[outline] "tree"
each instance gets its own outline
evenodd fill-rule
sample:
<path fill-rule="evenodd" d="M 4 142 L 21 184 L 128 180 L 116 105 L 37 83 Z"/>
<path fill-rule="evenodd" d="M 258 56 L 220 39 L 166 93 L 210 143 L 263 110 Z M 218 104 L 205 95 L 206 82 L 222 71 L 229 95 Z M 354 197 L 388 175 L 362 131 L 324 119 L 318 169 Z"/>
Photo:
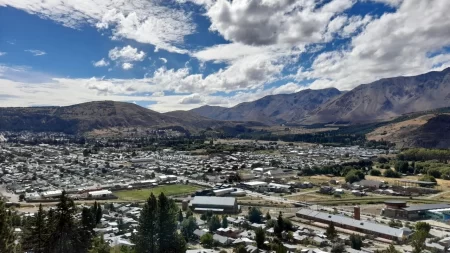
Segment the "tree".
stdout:
<path fill-rule="evenodd" d="M 96 225 L 99 224 L 102 218 L 102 208 L 100 204 L 96 203 L 95 203 L 97 207 L 96 209 L 95 216 L 95 223 Z"/>
<path fill-rule="evenodd" d="M 186 218 L 188 218 L 192 216 L 193 216 L 193 211 L 192 213 L 191 209 L 188 208 L 186 212 Z"/>
<path fill-rule="evenodd" d="M 157 218 L 158 214 L 158 206 L 156 197 L 155 197 L 152 192 L 150 196 L 147 200 L 141 212 L 139 220 L 139 225 L 137 229 L 137 233 L 135 238 L 136 250 L 137 253 L 152 253 L 156 252 L 157 248 L 157 236 L 159 231 L 158 226 Z"/>
<path fill-rule="evenodd" d="M 400 178 L 401 176 L 401 174 L 391 169 L 386 169 L 388 170 L 385 170 L 383 174 L 385 177 L 392 178 Z"/>
<path fill-rule="evenodd" d="M 228 227 L 228 223 L 227 216 L 226 215 L 222 217 L 222 228 L 227 228 Z"/>
<path fill-rule="evenodd" d="M 326 230 L 325 235 L 326 235 L 328 239 L 333 240 L 336 238 L 337 234 L 337 232 L 333 223 L 330 223 Z"/>
<path fill-rule="evenodd" d="M 206 248 L 212 248 L 213 244 L 214 243 L 212 234 L 208 233 L 207 233 L 202 236 L 201 235 L 200 241 L 202 245 Z"/>
<path fill-rule="evenodd" d="M 266 220 L 271 220 L 271 216 L 268 210 L 265 217 Z"/>
<path fill-rule="evenodd" d="M 177 247 L 177 245 L 172 243 L 174 238 L 176 238 L 177 234 L 177 224 L 176 219 L 177 209 L 178 209 L 174 201 L 174 200 L 167 198 L 162 192 L 158 198 L 158 225 L 159 229 L 158 238 L 158 251 L 162 253 L 169 252 L 174 252 L 174 247 Z"/>
<path fill-rule="evenodd" d="M 258 249 L 262 249 L 264 245 L 265 239 L 265 231 L 261 228 L 260 227 L 255 230 L 255 239 L 257 246 Z"/>
<path fill-rule="evenodd" d="M 282 216 L 282 213 L 281 210 L 277 219 L 277 222 L 274 227 L 274 234 L 279 238 L 281 238 L 283 230 L 284 230 L 284 220 Z"/>
<path fill-rule="evenodd" d="M 408 173 L 409 167 L 409 163 L 406 161 L 399 161 L 395 164 L 395 168 L 397 172 L 404 173 Z"/>
<path fill-rule="evenodd" d="M 291 221 L 292 220 L 290 220 L 287 218 L 283 218 L 283 227 L 284 231 L 291 231 L 295 230 L 293 229 L 293 225 Z"/>
<path fill-rule="evenodd" d="M 77 211 L 73 200 L 68 197 L 66 192 L 64 190 L 57 205 L 53 220 L 54 220 L 54 224 L 50 225 L 50 234 L 48 242 L 46 246 L 46 252 L 63 252 L 67 253 L 76 252 L 87 252 L 89 245 L 90 241 L 82 240 L 82 230 L 78 226 L 74 219 L 74 217 Z M 49 214 L 48 220 L 51 222 Z"/>
<path fill-rule="evenodd" d="M 388 162 L 389 160 L 387 158 L 383 157 L 378 157 L 377 160 L 379 163 L 384 164 Z"/>
<path fill-rule="evenodd" d="M 12 253 L 14 248 L 14 244 L 15 238 L 11 224 L 11 221 L 9 212 L 7 212 L 3 202 L 0 199 L 0 252 Z"/>
<path fill-rule="evenodd" d="M 400 253 L 400 251 L 396 249 L 394 245 L 392 244 L 390 244 L 388 248 L 382 251 L 382 253 Z"/>
<path fill-rule="evenodd" d="M 427 232 L 428 234 L 431 228 L 431 225 L 425 222 L 418 222 L 415 224 L 415 228 L 417 232 L 418 231 L 422 230 Z"/>
<path fill-rule="evenodd" d="M 249 218 L 248 218 L 251 223 L 261 223 L 262 219 L 261 217 L 262 213 L 259 209 L 255 207 L 251 207 L 248 214 Z"/>
<path fill-rule="evenodd" d="M 207 219 L 207 217 L 205 213 L 203 213 L 202 215 L 201 213 L 200 219 L 204 221 L 208 220 Z"/>
<path fill-rule="evenodd" d="M 426 246 L 425 243 L 428 233 L 424 230 L 417 230 L 412 237 L 411 244 L 411 245 L 413 248 L 413 249 L 412 253 L 420 253 L 424 250 Z"/>
<path fill-rule="evenodd" d="M 420 179 L 419 177 L 419 181 L 433 182 L 435 183 L 437 182 L 435 178 L 433 176 L 429 175 L 426 175 L 422 176 Z"/>
<path fill-rule="evenodd" d="M 381 171 L 376 169 L 372 169 L 371 171 L 370 169 L 370 175 L 373 176 L 381 176 Z"/>
<path fill-rule="evenodd" d="M 294 238 L 293 232 L 292 231 L 288 231 L 286 239 L 290 242 L 292 242 Z"/>
<path fill-rule="evenodd" d="M 362 245 L 363 247 L 363 242 L 361 236 L 356 234 L 352 234 L 351 236 L 350 234 L 350 244 L 352 248 L 357 250 L 361 250 Z"/>
<path fill-rule="evenodd" d="M 187 248 L 186 244 L 186 240 L 183 237 L 183 236 L 176 232 L 173 241 L 173 247 L 171 251 L 168 252 L 185 253 Z"/>
<path fill-rule="evenodd" d="M 210 220 L 209 223 L 209 230 L 210 232 L 214 232 L 215 231 L 221 227 L 221 223 L 219 217 L 217 215 L 213 215 Z"/>
<path fill-rule="evenodd" d="M 188 241 L 193 238 L 194 234 L 194 232 L 198 227 L 195 217 L 191 216 L 184 220 L 181 225 L 181 232 L 186 240 L 187 241 Z"/>
<path fill-rule="evenodd" d="M 153 171 L 150 175 L 150 178 L 153 179 L 157 176 L 155 174 Z"/>
<path fill-rule="evenodd" d="M 331 249 L 331 253 L 341 253 L 345 252 L 345 248 L 344 244 L 340 243 L 336 243 L 338 244 L 334 244 Z"/>
<path fill-rule="evenodd" d="M 108 243 L 105 242 L 103 236 L 98 236 L 100 237 L 95 237 L 92 243 L 92 247 L 89 251 L 89 253 L 110 253 L 111 249 Z"/>
<path fill-rule="evenodd" d="M 178 213 L 178 222 L 181 222 L 179 223 L 183 222 L 184 217 L 183 216 L 181 208 Z"/>
<path fill-rule="evenodd" d="M 236 247 L 233 251 L 233 253 L 248 253 L 248 252 L 245 247 L 246 246 L 240 245 Z"/>
<path fill-rule="evenodd" d="M 345 178 L 346 182 L 351 183 L 353 183 L 361 180 L 365 178 L 364 174 L 359 170 L 353 169 L 352 169 L 346 174 Z"/>

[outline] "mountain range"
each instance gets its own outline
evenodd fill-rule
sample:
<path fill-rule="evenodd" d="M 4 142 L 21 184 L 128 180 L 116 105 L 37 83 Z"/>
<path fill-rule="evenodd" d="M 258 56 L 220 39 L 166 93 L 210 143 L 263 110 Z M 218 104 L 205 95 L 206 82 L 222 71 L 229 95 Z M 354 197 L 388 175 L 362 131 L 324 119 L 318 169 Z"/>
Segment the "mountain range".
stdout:
<path fill-rule="evenodd" d="M 191 110 L 199 115 L 213 119 L 243 121 L 250 120 L 257 121 L 267 124 L 276 124 L 285 123 L 306 125 L 320 123 L 362 123 L 388 120 L 407 113 L 429 110 L 450 106 L 450 67 L 442 71 L 436 71 L 416 76 L 386 78 L 367 84 L 361 85 L 345 93 L 333 88 L 318 90 L 303 90 L 296 93 L 267 96 L 252 102 L 242 103 L 230 108 L 214 106 L 204 106 Z"/>
<path fill-rule="evenodd" d="M 85 133 L 93 130 L 113 128 L 142 128 L 153 129 L 173 127 L 180 127 L 185 130 L 194 132 L 206 128 L 210 128 L 235 125 L 233 122 L 222 122 L 210 119 L 188 112 L 179 112 L 159 113 L 131 103 L 108 101 L 98 101 L 62 107 L 44 107 L 0 108 L 0 131 L 10 131 L 63 132 L 72 134 L 77 133 Z"/>

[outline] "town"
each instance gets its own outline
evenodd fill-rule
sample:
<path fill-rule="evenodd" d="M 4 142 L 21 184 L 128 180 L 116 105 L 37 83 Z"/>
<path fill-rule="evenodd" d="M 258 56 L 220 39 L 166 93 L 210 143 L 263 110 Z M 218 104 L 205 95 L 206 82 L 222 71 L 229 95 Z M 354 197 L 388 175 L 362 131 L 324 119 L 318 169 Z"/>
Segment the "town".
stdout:
<path fill-rule="evenodd" d="M 199 151 L 182 151 L 167 147 L 152 151 L 136 148 L 98 148 L 90 144 L 79 144 L 61 135 L 55 144 L 10 141 L 6 133 L 1 136 L 0 192 L 6 207 L 11 208 L 20 219 L 34 218 L 40 209 L 52 211 L 63 195 L 75 201 L 78 210 L 92 206 L 101 208 L 101 217 L 92 230 L 112 248 L 133 250 L 136 246 L 136 236 L 143 207 L 150 195 L 163 193 L 175 202 L 179 211 L 178 229 L 186 242 L 186 252 L 384 252 L 393 247 L 400 252 L 414 252 L 415 248 L 409 243 L 417 233 L 417 227 L 427 221 L 429 237 L 423 241 L 423 248 L 436 252 L 445 252 L 450 245 L 450 226 L 447 222 L 450 205 L 439 199 L 447 191 L 435 182 L 416 180 L 405 174 L 403 178 L 389 177 L 388 160 L 398 156 L 399 151 L 392 149 L 378 149 L 355 146 L 325 146 L 318 144 L 231 140 L 211 140 L 206 142 L 211 146 L 225 145 L 236 147 L 258 147 L 255 151 L 230 152 L 225 150 L 209 154 Z M 19 222 L 13 227 L 17 238 L 24 237 L 24 229 Z M 28 133 L 20 138 L 43 138 Z"/>

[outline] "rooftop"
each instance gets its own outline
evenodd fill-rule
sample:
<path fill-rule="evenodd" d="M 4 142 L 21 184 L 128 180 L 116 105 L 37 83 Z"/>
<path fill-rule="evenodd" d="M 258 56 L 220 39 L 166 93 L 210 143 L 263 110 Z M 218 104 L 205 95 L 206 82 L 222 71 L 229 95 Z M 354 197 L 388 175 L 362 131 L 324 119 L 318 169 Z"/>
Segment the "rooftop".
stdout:
<path fill-rule="evenodd" d="M 191 202 L 192 205 L 205 205 L 224 206 L 234 206 L 236 201 L 237 200 L 233 197 L 219 197 L 199 196 L 195 196 L 193 200 Z"/>
<path fill-rule="evenodd" d="M 328 213 L 316 211 L 308 209 L 301 209 L 296 213 L 303 215 L 311 217 L 315 217 L 319 219 L 328 221 L 332 222 L 336 224 L 340 224 L 349 226 L 357 228 L 363 230 L 375 232 L 379 234 L 382 234 L 399 238 L 402 238 L 404 235 L 404 230 L 390 227 L 388 226 L 363 220 L 357 220 L 345 216 L 329 214 Z"/>
<path fill-rule="evenodd" d="M 418 205 L 412 206 L 405 208 L 404 209 L 404 210 L 409 211 L 425 211 L 435 209 L 443 209 L 450 208 L 450 204 L 426 204 L 422 205 Z"/>

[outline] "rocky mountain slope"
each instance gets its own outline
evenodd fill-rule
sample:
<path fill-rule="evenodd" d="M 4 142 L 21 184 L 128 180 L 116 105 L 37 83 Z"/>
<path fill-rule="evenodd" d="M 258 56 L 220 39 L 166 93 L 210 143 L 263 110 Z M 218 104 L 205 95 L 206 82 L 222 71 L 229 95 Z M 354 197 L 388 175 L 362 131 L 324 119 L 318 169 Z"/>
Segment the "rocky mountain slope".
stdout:
<path fill-rule="evenodd" d="M 410 148 L 414 147 L 433 148 L 450 148 L 450 137 L 448 134 L 450 131 L 450 114 L 446 113 L 430 113 L 402 121 L 393 123 L 380 127 L 369 133 L 366 136 L 368 140 L 373 140 L 377 141 L 386 140 L 396 144 L 397 148 Z"/>
<path fill-rule="evenodd" d="M 368 84 L 361 85 L 321 106 L 309 117 L 302 121 L 304 123 L 321 123 L 344 122 L 356 123 L 388 120 L 403 114 L 420 111 L 430 110 L 450 106 L 450 67 L 440 72 L 431 72 L 417 76 L 405 77 L 397 77 L 384 79 Z"/>
<path fill-rule="evenodd" d="M 63 107 L 40 107 L 18 108 L 0 108 L 0 131 L 48 131 L 72 133 L 84 133 L 95 129 L 116 128 L 135 128 L 139 127 L 146 128 L 156 128 L 163 127 L 180 126 L 189 131 L 194 131 L 209 127 L 221 127 L 223 123 L 186 112 L 177 112 L 162 114 L 130 103 L 107 101 L 92 102 Z"/>
<path fill-rule="evenodd" d="M 272 95 L 264 97 L 255 101 L 242 103 L 231 108 L 227 108 L 215 106 L 204 106 L 191 110 L 193 112 L 205 117 L 218 120 L 235 121 L 255 121 L 262 122 L 266 124 L 276 124 L 296 122 L 304 118 L 321 105 L 333 98 L 341 94 L 341 92 L 334 88 L 327 88 L 329 89 L 315 90 L 310 90 L 310 89 L 291 94 L 286 94 Z"/>

